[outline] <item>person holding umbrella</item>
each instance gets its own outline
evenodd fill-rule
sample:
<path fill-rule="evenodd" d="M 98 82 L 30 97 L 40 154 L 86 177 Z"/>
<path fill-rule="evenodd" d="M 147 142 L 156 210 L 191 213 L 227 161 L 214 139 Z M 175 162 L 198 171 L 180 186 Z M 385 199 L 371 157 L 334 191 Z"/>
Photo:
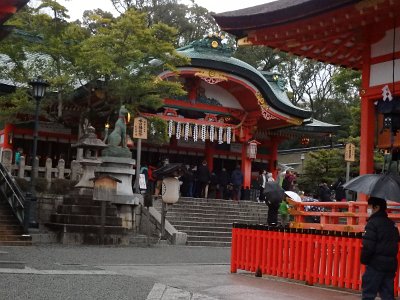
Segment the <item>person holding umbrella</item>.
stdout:
<path fill-rule="evenodd" d="M 266 182 L 264 190 L 264 196 L 265 202 L 268 207 L 268 213 L 267 222 L 269 226 L 277 226 L 278 224 L 278 211 L 281 203 L 285 196 L 285 193 L 283 189 L 279 184 L 280 183 L 272 181 L 270 182 Z"/>
<path fill-rule="evenodd" d="M 362 242 L 361 259 L 361 263 L 366 265 L 366 270 L 362 277 L 362 299 L 366 300 L 371 299 L 375 299 L 378 293 L 383 300 L 390 300 L 394 299 L 394 279 L 398 264 L 397 258 L 399 237 L 399 232 L 394 222 L 388 218 L 386 211 L 387 204 L 384 199 L 376 197 L 370 197 L 368 201 L 368 212 L 370 216 L 365 227 L 365 231 Z"/>

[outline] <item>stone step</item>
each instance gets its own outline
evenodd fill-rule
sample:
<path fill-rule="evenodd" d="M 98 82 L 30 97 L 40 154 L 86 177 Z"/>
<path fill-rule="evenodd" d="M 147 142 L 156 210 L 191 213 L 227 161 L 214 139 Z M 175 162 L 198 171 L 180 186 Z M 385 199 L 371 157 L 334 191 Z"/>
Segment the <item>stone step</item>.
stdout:
<path fill-rule="evenodd" d="M 7 235 L 19 235 L 23 234 L 23 231 L 21 226 L 20 228 L 4 230 L 2 229 L 0 229 L 0 236 Z"/>
<path fill-rule="evenodd" d="M 207 241 L 224 242 L 231 242 L 231 236 L 226 237 L 214 236 L 202 236 L 194 235 L 196 236 L 190 235 L 189 235 L 187 240 L 188 242 L 197 241 Z"/>
<path fill-rule="evenodd" d="M 239 216 L 235 215 L 229 216 L 224 216 L 218 217 L 218 215 L 200 214 L 188 214 L 188 215 L 181 213 L 169 214 L 168 212 L 167 216 L 167 220 L 190 220 L 194 222 L 199 221 L 207 221 L 211 222 L 218 221 L 222 221 L 243 220 L 251 220 L 266 219 L 267 215 L 247 215 Z M 241 221 L 236 221 L 239 222 Z"/>
<path fill-rule="evenodd" d="M 75 233 L 96 233 L 96 234 L 100 233 L 100 225 L 85 225 L 75 224 L 53 223 L 47 223 L 46 225 L 50 228 L 58 231 Z M 105 234 L 124 234 L 126 233 L 126 229 L 122 227 L 118 226 L 104 226 L 104 230 Z"/>
<path fill-rule="evenodd" d="M 101 201 L 96 201 L 91 198 L 92 197 L 80 196 L 72 197 L 68 196 L 64 196 L 63 200 L 63 204 L 66 205 L 70 205 L 89 206 L 101 206 Z"/>
<path fill-rule="evenodd" d="M 1 268 L 12 269 L 24 269 L 25 267 L 25 262 L 15 261 L 4 261 L 0 260 L 0 270 Z"/>
<path fill-rule="evenodd" d="M 231 242 L 227 242 L 211 241 L 205 240 L 203 241 L 188 241 L 187 244 L 189 246 L 193 246 L 210 247 L 229 247 L 231 246 Z"/>
<path fill-rule="evenodd" d="M 168 216 L 167 219 L 170 223 L 173 223 L 177 221 L 189 221 L 194 223 L 199 222 L 207 222 L 214 223 L 218 222 L 229 223 L 244 223 L 248 222 L 255 223 L 260 223 L 261 220 L 267 220 L 266 216 L 265 219 L 262 217 L 258 218 L 254 217 L 232 218 L 224 218 L 206 217 L 208 216 L 203 217 L 199 217 L 195 216 L 196 217 L 188 216 Z"/>
<path fill-rule="evenodd" d="M 220 209 L 240 209 L 244 208 L 251 209 L 255 209 L 266 208 L 267 206 L 263 203 L 259 203 L 248 205 L 250 204 L 244 203 L 238 203 L 236 202 L 228 204 L 224 204 L 209 202 L 180 202 L 178 201 L 177 203 L 168 207 L 214 207 Z M 154 203 L 154 206 L 160 206 L 161 208 L 161 202 L 159 203 Z"/>
<path fill-rule="evenodd" d="M 101 223 L 101 217 L 99 216 L 87 215 L 77 215 L 57 214 L 52 214 L 50 217 L 50 221 L 53 223 L 75 224 L 96 225 L 100 225 Z M 105 221 L 105 225 L 112 226 L 122 226 L 122 219 L 119 217 L 114 217 L 106 216 Z"/>
<path fill-rule="evenodd" d="M 4 220 L 0 219 L 0 228 L 5 225 L 20 225 L 20 224 L 16 218 L 12 219 L 14 220 Z"/>
<path fill-rule="evenodd" d="M 31 241 L 31 236 L 29 235 L 0 235 L 0 241 Z"/>
<path fill-rule="evenodd" d="M 131 235 L 133 236 L 129 236 L 129 244 L 132 245 L 141 247 L 145 247 L 149 245 L 156 245 L 159 241 L 160 239 L 161 238 L 152 236 L 148 237 L 145 235 Z"/>
<path fill-rule="evenodd" d="M 22 226 L 18 223 L 19 224 L 14 224 L 15 223 L 17 222 L 13 222 L 13 224 L 9 224 L 10 223 L 0 224 L 0 230 L 13 230 L 11 231 L 18 230 L 22 230 Z"/>
<path fill-rule="evenodd" d="M 209 231 L 200 230 L 198 231 L 196 230 L 192 231 L 188 230 L 184 231 L 182 230 L 178 230 L 187 233 L 188 237 L 198 236 L 205 237 L 225 238 L 227 238 L 231 239 L 231 232 L 227 232 Z M 206 239 L 208 238 L 203 238 Z"/>
<path fill-rule="evenodd" d="M 194 224 L 197 226 L 206 227 L 221 227 L 232 228 L 232 222 L 216 222 L 212 223 L 206 222 L 197 222 L 195 223 L 189 221 L 177 221 L 172 223 L 170 223 L 174 226 L 180 226 L 178 225 L 187 226 L 194 226 Z"/>
<path fill-rule="evenodd" d="M 3 221 L 14 221 L 16 218 L 13 214 L 5 215 L 0 214 L 0 220 Z"/>
<path fill-rule="evenodd" d="M 211 210 L 191 209 L 181 209 L 177 210 L 172 210 L 167 212 L 167 218 L 169 214 L 177 214 L 186 215 L 191 214 L 195 215 L 196 214 L 214 216 L 239 216 L 256 215 L 260 215 L 260 213 L 258 212 L 254 212 L 238 211 L 234 212 L 228 211 L 224 211 L 216 212 L 215 210 Z"/>
<path fill-rule="evenodd" d="M 222 232 L 231 234 L 232 228 L 232 226 L 228 227 L 210 226 L 207 227 L 199 226 L 195 222 L 193 226 L 189 226 L 175 225 L 174 226 L 177 230 L 188 233 L 189 232 L 194 231 L 192 232 L 202 231 L 213 232 L 217 232 L 222 233 Z"/>
<path fill-rule="evenodd" d="M 0 241 L 0 246 L 31 246 L 32 244 L 32 242 L 30 241 Z"/>
<path fill-rule="evenodd" d="M 58 215 L 59 214 L 70 214 L 89 215 L 93 215 L 100 216 L 101 212 L 101 207 L 97 206 L 93 206 L 71 205 L 60 205 L 57 210 Z M 117 216 L 117 209 L 114 207 L 107 206 L 106 209 L 106 216 Z"/>

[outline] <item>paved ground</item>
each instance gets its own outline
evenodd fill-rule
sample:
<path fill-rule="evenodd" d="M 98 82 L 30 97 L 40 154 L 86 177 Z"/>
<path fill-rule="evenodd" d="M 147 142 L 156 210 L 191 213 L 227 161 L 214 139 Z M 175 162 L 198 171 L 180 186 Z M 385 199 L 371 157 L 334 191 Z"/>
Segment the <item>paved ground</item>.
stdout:
<path fill-rule="evenodd" d="M 284 300 L 289 299 L 341 299 L 348 300 L 359 299 L 360 295 L 335 290 L 312 287 L 271 277 L 257 278 L 246 272 L 230 275 L 229 268 L 230 249 L 224 248 L 189 247 L 174 247 L 170 246 L 147 248 L 121 247 L 73 247 L 53 245 L 49 246 L 17 247 L 0 247 L 0 260 L 13 260 L 25 261 L 26 269 L 10 269 L 0 268 L 0 299 L 32 300 L 57 299 L 106 299 L 173 300 L 179 299 L 196 300 L 228 299 L 233 300 L 249 299 L 253 300 L 264 299 Z"/>

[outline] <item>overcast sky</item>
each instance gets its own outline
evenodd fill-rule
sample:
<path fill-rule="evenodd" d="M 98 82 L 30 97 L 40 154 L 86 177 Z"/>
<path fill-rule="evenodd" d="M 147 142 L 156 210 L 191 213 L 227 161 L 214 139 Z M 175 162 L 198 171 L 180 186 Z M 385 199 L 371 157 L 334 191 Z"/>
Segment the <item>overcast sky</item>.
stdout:
<path fill-rule="evenodd" d="M 96 8 L 100 8 L 106 11 L 114 12 L 114 10 L 110 0 L 58 0 L 63 5 L 69 10 L 69 14 L 72 20 L 79 19 L 82 15 L 85 10 L 91 10 Z M 195 3 L 206 8 L 210 11 L 218 13 L 228 11 L 254 6 L 268 2 L 274 1 L 272 0 L 252 0 L 248 1 L 238 0 L 195 0 Z M 184 3 L 189 3 L 189 1 L 181 0 Z"/>

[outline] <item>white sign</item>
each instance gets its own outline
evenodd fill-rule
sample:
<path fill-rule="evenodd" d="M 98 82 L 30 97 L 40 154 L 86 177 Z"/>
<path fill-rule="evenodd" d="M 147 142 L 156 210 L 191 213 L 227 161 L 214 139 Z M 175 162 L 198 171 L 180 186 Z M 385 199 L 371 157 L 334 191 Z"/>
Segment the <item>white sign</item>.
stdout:
<path fill-rule="evenodd" d="M 139 174 L 139 188 L 142 190 L 146 190 L 147 188 L 146 183 L 145 174 Z"/>

